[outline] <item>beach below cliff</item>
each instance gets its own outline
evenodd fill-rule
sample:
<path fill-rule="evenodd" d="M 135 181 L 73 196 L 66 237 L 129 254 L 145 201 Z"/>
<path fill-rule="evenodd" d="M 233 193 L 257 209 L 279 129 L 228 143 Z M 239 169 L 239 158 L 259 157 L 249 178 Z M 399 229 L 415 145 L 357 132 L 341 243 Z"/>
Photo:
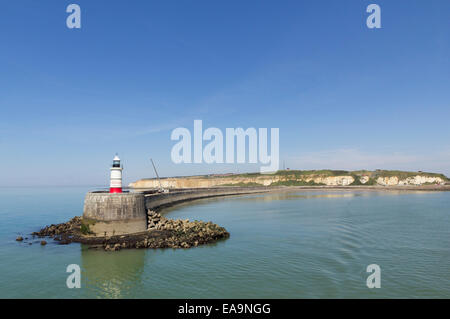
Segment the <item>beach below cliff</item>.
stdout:
<path fill-rule="evenodd" d="M 356 190 L 379 191 L 403 191 L 407 192 L 422 191 L 450 191 L 450 185 L 428 185 L 406 186 L 382 186 L 378 185 L 374 186 L 359 185 L 349 186 L 329 186 L 324 185 L 320 186 L 298 186 L 266 187 L 267 191 L 272 192 L 294 191 L 313 190 L 350 190 L 348 191 Z"/>

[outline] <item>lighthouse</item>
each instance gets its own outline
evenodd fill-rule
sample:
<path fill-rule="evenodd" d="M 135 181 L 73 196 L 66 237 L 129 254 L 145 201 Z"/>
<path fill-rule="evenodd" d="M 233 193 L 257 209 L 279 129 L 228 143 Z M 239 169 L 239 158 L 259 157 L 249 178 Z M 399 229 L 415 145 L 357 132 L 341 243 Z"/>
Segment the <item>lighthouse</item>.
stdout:
<path fill-rule="evenodd" d="M 113 164 L 111 168 L 110 167 L 111 172 L 110 177 L 110 193 L 122 193 L 122 172 L 123 168 L 120 163 L 120 159 L 117 154 L 116 154 L 113 160 Z"/>

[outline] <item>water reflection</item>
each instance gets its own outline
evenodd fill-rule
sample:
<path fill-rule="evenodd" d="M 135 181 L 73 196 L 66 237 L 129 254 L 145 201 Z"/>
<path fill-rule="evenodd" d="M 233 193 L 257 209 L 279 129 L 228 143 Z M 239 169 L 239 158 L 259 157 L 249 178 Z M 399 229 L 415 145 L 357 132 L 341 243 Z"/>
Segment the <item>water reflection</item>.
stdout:
<path fill-rule="evenodd" d="M 286 200 L 310 199 L 318 198 L 347 198 L 363 196 L 369 196 L 369 193 L 354 193 L 356 192 L 348 193 L 301 193 L 279 192 L 281 193 L 276 193 L 247 197 L 242 198 L 243 200 L 252 201 L 263 201 Z"/>
<path fill-rule="evenodd" d="M 125 298 L 140 290 L 142 283 L 142 277 L 144 270 L 146 251 L 141 249 L 124 250 L 117 252 L 106 252 L 102 250 L 93 250 L 83 245 L 81 249 L 82 284 L 84 289 L 86 289 L 89 296 L 95 296 L 98 298 Z"/>
<path fill-rule="evenodd" d="M 384 195 L 382 196 L 390 195 L 395 196 L 409 194 L 413 193 L 416 194 L 426 193 L 428 192 L 410 191 L 398 191 L 394 190 L 386 191 L 358 191 L 326 190 L 328 191 L 320 190 L 314 190 L 305 192 L 291 191 L 271 193 L 243 196 L 239 199 L 247 201 L 263 201 L 263 202 L 279 200 L 293 200 L 304 199 L 327 198 L 332 199 L 343 198 L 366 197 L 377 196 Z"/>

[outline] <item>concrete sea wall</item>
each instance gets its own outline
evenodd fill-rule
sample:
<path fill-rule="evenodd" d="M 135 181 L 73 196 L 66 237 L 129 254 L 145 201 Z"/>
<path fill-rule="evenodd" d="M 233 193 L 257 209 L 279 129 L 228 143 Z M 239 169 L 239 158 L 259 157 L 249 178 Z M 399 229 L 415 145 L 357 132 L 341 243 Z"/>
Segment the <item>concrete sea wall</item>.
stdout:
<path fill-rule="evenodd" d="M 116 194 L 112 194 L 105 192 L 91 192 L 86 195 L 84 207 L 83 222 L 88 225 L 92 236 L 106 236 L 137 233 L 146 231 L 151 224 L 157 221 L 152 218 L 161 218 L 160 214 L 152 213 L 157 212 L 166 207 L 172 206 L 180 203 L 204 198 L 261 193 L 276 191 L 303 190 L 335 190 L 398 191 L 450 191 L 450 186 L 442 186 L 431 185 L 422 187 L 412 186 L 349 186 L 331 187 L 327 186 L 297 187 L 219 187 L 187 189 L 179 189 L 171 190 L 167 193 L 159 193 L 155 190 L 142 190 L 128 193 Z"/>
<path fill-rule="evenodd" d="M 141 193 L 114 193 L 114 194 L 103 192 L 89 192 L 85 197 L 83 217 L 83 221 L 89 228 L 93 235 L 117 235 L 145 231 L 147 228 L 147 213 L 145 205 L 145 196 Z"/>
<path fill-rule="evenodd" d="M 155 211 L 165 207 L 171 206 L 178 203 L 199 199 L 213 197 L 237 195 L 257 193 L 267 192 L 268 190 L 261 187 L 238 187 L 234 188 L 211 188 L 191 189 L 174 191 L 167 193 L 146 194 L 145 199 L 146 209 Z"/>
<path fill-rule="evenodd" d="M 214 197 L 266 192 L 268 190 L 258 187 L 254 188 L 248 187 L 243 188 L 213 188 L 193 189 L 175 190 L 168 193 L 142 192 L 120 193 L 111 194 L 106 192 L 89 192 L 85 198 L 83 217 L 83 223 L 88 227 L 92 236 L 105 236 L 128 234 L 142 232 L 147 230 L 148 215 L 147 211 L 156 211 L 169 206 L 179 203 L 198 199 Z"/>

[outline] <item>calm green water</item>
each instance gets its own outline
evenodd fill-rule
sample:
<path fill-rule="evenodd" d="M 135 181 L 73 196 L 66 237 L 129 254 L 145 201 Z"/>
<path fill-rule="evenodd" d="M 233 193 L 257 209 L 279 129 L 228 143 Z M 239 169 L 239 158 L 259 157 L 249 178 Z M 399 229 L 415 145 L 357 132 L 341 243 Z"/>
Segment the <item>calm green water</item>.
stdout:
<path fill-rule="evenodd" d="M 184 250 L 126 250 L 118 252 L 92 251 L 80 245 L 58 246 L 51 239 L 47 246 L 41 247 L 36 239 L 31 244 L 15 242 L 16 236 L 28 234 L 47 224 L 62 222 L 82 212 L 84 195 L 90 188 L 42 188 L 38 190 L 22 188 L 0 188 L 0 298 L 41 298 L 241 298 L 413 298 L 417 297 L 450 298 L 450 193 L 398 193 L 333 191 L 256 195 L 198 201 L 193 204 L 177 206 L 166 213 L 168 217 L 213 221 L 227 228 L 231 235 L 230 239 L 215 244 Z M 80 264 L 82 271 L 82 289 L 68 289 L 66 285 L 66 267 L 70 264 Z M 374 263 L 381 267 L 381 289 L 366 288 L 366 266 Z"/>

